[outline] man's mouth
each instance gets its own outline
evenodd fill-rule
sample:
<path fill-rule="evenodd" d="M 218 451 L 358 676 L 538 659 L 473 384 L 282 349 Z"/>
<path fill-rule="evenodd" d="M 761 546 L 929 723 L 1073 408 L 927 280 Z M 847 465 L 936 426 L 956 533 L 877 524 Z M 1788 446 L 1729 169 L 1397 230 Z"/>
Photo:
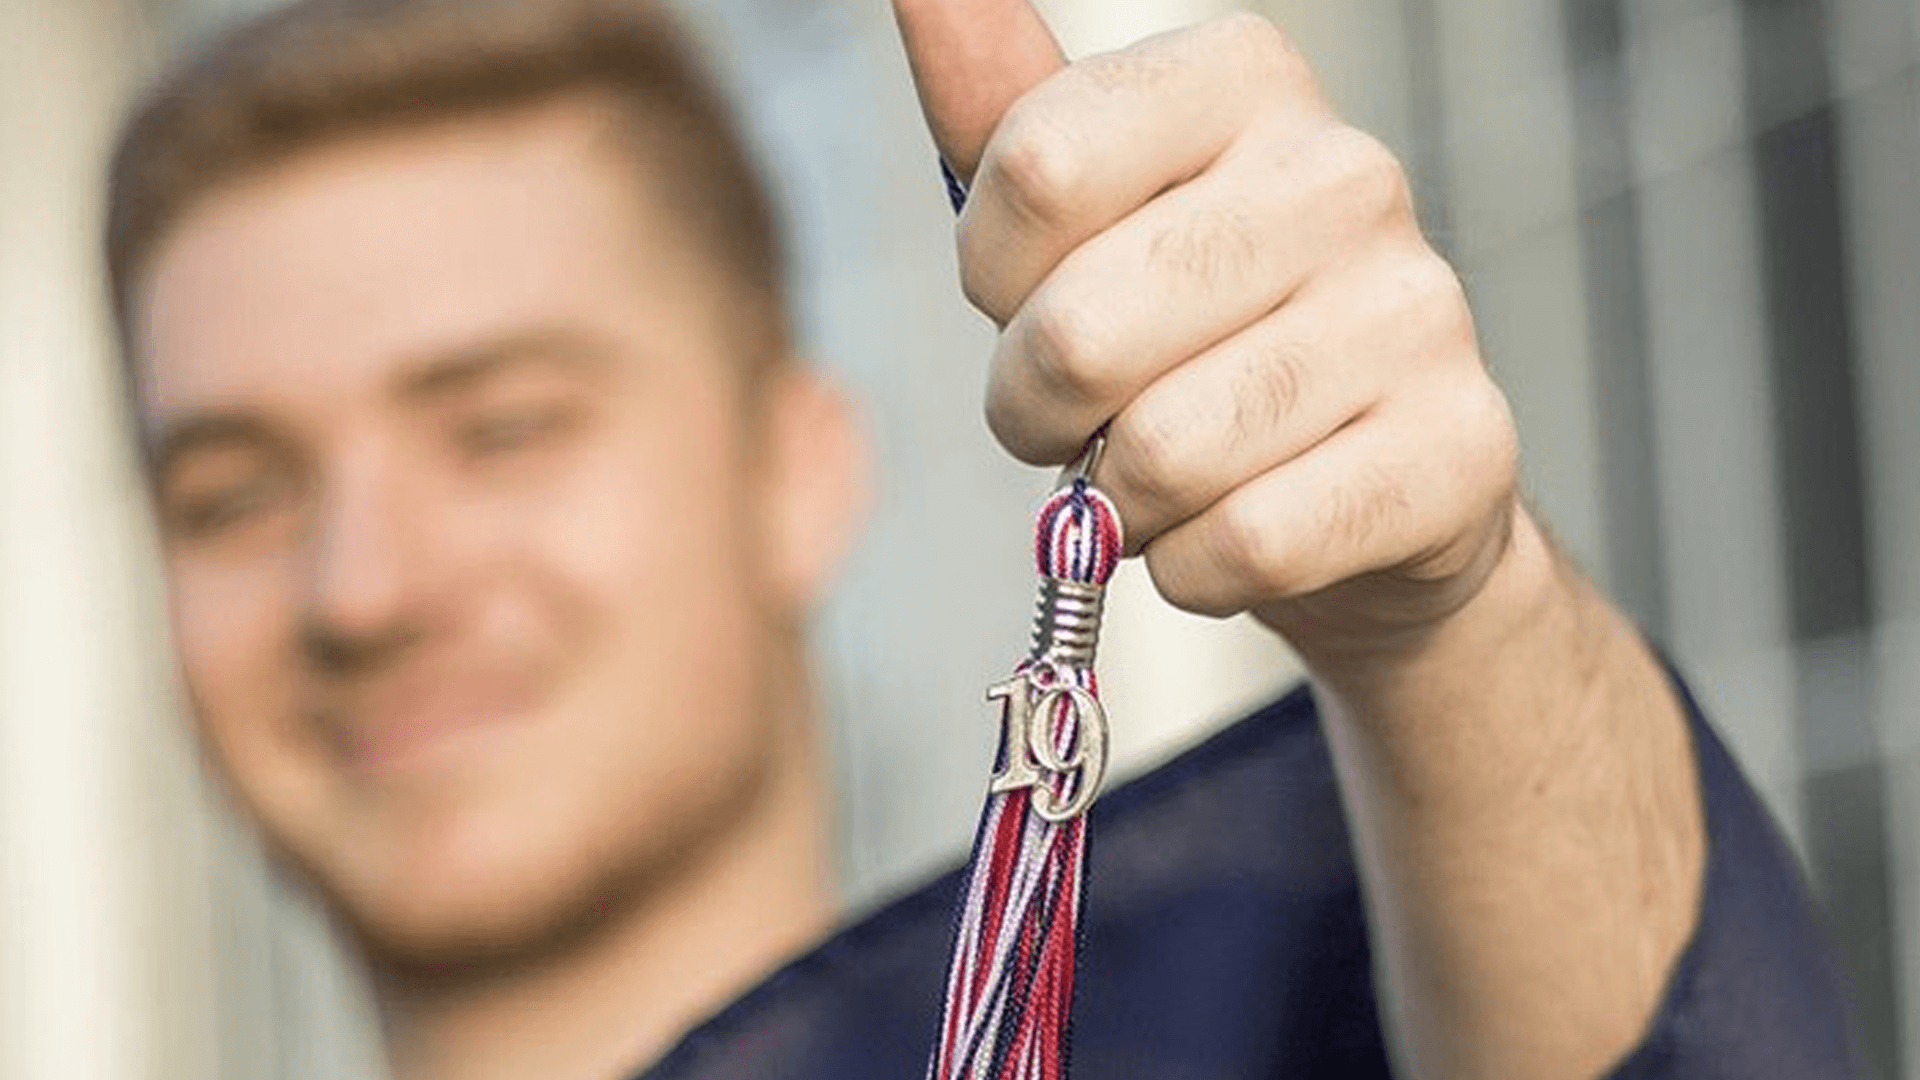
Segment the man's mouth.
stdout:
<path fill-rule="evenodd" d="M 353 695 L 337 709 L 321 709 L 322 719 L 345 763 L 356 772 L 387 774 L 430 768 L 466 754 L 515 726 L 531 713 L 531 696 L 522 687 L 498 678 L 435 677 L 391 683 Z"/>

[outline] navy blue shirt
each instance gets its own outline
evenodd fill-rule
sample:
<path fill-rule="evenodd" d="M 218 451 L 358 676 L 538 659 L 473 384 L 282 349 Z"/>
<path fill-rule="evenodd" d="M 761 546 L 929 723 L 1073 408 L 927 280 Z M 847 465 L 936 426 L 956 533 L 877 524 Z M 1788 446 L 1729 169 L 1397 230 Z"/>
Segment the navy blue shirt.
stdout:
<path fill-rule="evenodd" d="M 1072 1072 L 1090 1080 L 1369 1080 L 1390 1077 L 1376 1006 L 1360 887 L 1327 750 L 1310 695 L 1300 688 L 1164 766 L 1104 795 L 1094 810 L 1085 935 L 1073 1024 Z M 1700 920 L 1642 1043 L 1608 1075 L 1619 1080 L 1842 1080 L 1855 1074 L 1840 991 L 1794 859 L 1730 757 L 1689 702 L 1709 842 Z M 936 1024 L 960 878 L 955 870 L 843 930 L 693 1031 L 639 1080 L 921 1080 Z"/>

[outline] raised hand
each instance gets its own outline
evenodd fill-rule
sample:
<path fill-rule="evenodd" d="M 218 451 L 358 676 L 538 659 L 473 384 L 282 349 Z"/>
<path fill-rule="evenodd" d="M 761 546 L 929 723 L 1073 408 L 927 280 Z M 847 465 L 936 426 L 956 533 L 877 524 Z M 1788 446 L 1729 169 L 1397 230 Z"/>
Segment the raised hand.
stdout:
<path fill-rule="evenodd" d="M 991 429 L 1010 452 L 1029 463 L 1063 463 L 1105 422 L 1110 438 L 1098 473 L 1163 596 L 1182 607 L 1215 615 L 1250 610 L 1299 648 L 1313 677 L 1360 857 L 1391 1043 L 1408 1077 L 1591 1077 L 1637 1040 L 1695 919 L 1704 842 L 1688 734 L 1663 672 L 1630 626 L 1555 553 L 1515 495 L 1515 433 L 1503 398 L 1483 368 L 1460 283 L 1420 235 L 1402 170 L 1381 144 L 1335 116 L 1302 58 L 1269 22 L 1236 15 L 1068 66 L 1027 0 L 895 0 L 928 123 L 947 162 L 972 184 L 957 236 L 965 295 L 1001 327 L 986 398 Z"/>
<path fill-rule="evenodd" d="M 922 96 L 944 156 L 972 185 L 958 235 L 965 294 L 1004 329 L 991 367 L 986 414 L 1007 450 L 1028 463 L 1066 462 L 1101 423 L 1111 423 L 1099 481 L 1119 504 L 1130 541 L 1171 603 L 1210 615 L 1253 610 L 1309 654 L 1366 652 L 1453 613 L 1475 594 L 1503 553 L 1515 507 L 1514 433 L 1503 398 L 1483 369 L 1459 281 L 1420 235 L 1402 169 L 1379 141 L 1345 124 L 1329 109 L 1305 63 L 1268 21 L 1232 16 L 1069 67 L 1026 2 L 904 0 L 899 6 Z"/>

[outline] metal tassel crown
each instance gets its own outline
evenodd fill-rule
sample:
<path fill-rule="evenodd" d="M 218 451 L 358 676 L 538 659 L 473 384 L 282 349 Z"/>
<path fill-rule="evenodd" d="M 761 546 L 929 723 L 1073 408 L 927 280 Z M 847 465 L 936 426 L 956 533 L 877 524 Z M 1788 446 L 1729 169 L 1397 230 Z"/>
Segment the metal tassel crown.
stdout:
<path fill-rule="evenodd" d="M 1041 578 L 1030 642 L 1030 659 L 1036 663 L 1076 667 L 1091 667 L 1095 657 L 1104 605 L 1105 586 L 1096 583 L 1046 576 Z"/>

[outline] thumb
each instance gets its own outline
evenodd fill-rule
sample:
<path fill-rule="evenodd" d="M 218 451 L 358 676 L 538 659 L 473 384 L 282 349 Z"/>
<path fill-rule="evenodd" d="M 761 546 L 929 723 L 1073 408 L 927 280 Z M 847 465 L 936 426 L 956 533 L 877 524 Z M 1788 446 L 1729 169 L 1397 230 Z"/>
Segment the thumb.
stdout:
<path fill-rule="evenodd" d="M 923 111 L 942 159 L 962 180 L 971 178 L 991 133 L 1014 100 L 1065 65 L 1063 54 L 1031 0 L 894 0 L 894 10 Z"/>

